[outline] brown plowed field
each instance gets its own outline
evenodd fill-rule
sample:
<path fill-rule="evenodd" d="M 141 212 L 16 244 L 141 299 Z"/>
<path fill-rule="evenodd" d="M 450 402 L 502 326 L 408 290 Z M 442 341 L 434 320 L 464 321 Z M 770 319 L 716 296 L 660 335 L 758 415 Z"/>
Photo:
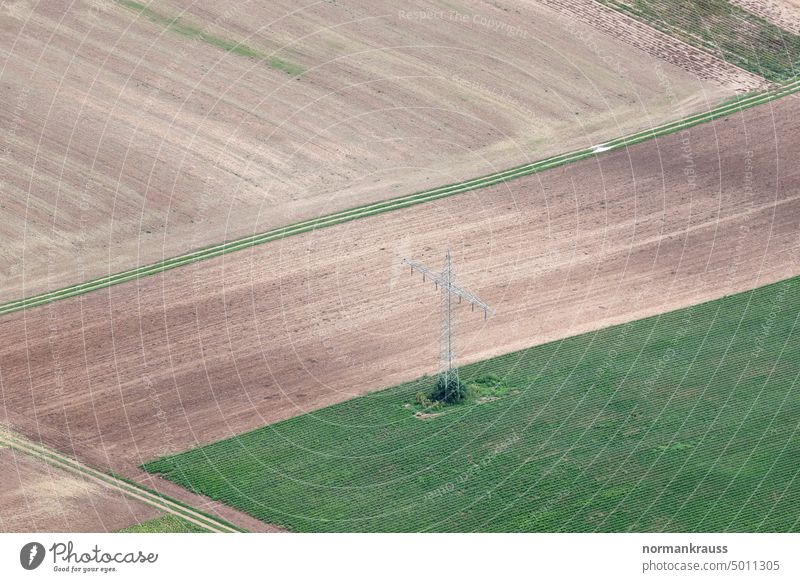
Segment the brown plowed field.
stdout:
<path fill-rule="evenodd" d="M 205 245 L 349 207 L 479 175 L 574 148 L 586 146 L 709 107 L 750 83 L 716 64 L 699 63 L 703 81 L 668 62 L 654 59 L 649 40 L 630 46 L 630 35 L 604 34 L 535 2 L 464 1 L 457 12 L 445 2 L 366 0 L 314 3 L 305 9 L 288 0 L 239 3 L 171 1 L 146 2 L 153 12 L 141 14 L 116 2 L 93 0 L 35 2 L 16 0 L 0 8 L 0 236 L 0 301 L 15 299 L 175 255 Z M 228 44 L 266 55 L 263 59 L 222 50 Z M 298 80 L 280 69 L 306 71 Z M 164 24 L 180 15 L 179 25 Z"/>
<path fill-rule="evenodd" d="M 216 440 L 436 370 L 439 321 L 437 293 L 400 265 L 402 256 L 437 264 L 452 247 L 461 281 L 496 308 L 498 315 L 485 321 L 465 308 L 460 312 L 459 351 L 466 362 L 750 289 L 800 273 L 798 238 L 800 222 L 800 168 L 794 159 L 800 143 L 797 123 L 800 100 L 792 96 L 716 122 L 510 183 L 264 245 L 149 278 L 1 318 L 2 420 L 30 436 L 95 465 L 132 474 L 134 464 Z"/>
<path fill-rule="evenodd" d="M 111 532 L 160 516 L 159 511 L 147 505 L 130 499 L 118 492 L 56 468 L 9 448 L 0 448 L 0 532 Z"/>

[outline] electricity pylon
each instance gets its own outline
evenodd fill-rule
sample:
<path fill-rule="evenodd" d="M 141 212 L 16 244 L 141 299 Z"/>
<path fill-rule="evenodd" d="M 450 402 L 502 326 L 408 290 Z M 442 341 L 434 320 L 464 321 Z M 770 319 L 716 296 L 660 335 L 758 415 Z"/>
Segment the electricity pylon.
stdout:
<path fill-rule="evenodd" d="M 416 271 L 420 271 L 423 276 L 423 281 L 430 279 L 441 292 L 442 323 L 441 327 L 439 376 L 443 386 L 449 386 L 451 381 L 458 381 L 458 372 L 456 362 L 456 352 L 455 335 L 456 325 L 455 310 L 456 303 L 453 298 L 458 298 L 458 304 L 464 300 L 470 303 L 473 312 L 476 306 L 484 311 L 484 318 L 495 313 L 487 304 L 463 287 L 457 285 L 450 251 L 448 249 L 445 260 L 444 267 L 441 273 L 435 272 L 418 262 L 408 259 L 403 259 L 403 263 L 409 266 L 412 274 Z"/>

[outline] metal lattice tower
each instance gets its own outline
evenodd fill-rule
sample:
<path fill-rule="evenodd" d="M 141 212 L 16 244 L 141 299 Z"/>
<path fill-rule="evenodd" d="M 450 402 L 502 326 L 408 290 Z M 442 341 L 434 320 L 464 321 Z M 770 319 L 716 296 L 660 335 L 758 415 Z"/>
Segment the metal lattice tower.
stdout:
<path fill-rule="evenodd" d="M 435 272 L 418 262 L 408 259 L 403 259 L 403 263 L 410 267 L 412 274 L 416 271 L 420 271 L 423 276 L 423 281 L 430 279 L 441 293 L 441 303 L 442 317 L 440 343 L 440 359 L 439 376 L 447 387 L 452 379 L 458 380 L 458 372 L 456 362 L 456 347 L 455 338 L 456 326 L 455 307 L 464 300 L 470 303 L 473 312 L 476 306 L 484 311 L 484 318 L 495 313 L 488 305 L 465 288 L 457 284 L 450 251 L 448 250 L 446 256 L 442 273 Z"/>

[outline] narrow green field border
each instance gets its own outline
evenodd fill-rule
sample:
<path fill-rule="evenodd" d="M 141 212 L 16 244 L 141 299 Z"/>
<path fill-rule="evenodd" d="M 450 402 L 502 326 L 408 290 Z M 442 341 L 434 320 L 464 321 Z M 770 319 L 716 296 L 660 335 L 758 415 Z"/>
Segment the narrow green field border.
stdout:
<path fill-rule="evenodd" d="M 706 112 L 694 115 L 650 129 L 614 139 L 601 144 L 603 149 L 597 152 L 594 147 L 573 151 L 484 176 L 334 213 L 280 228 L 203 248 L 172 258 L 41 294 L 0 304 L 0 315 L 8 314 L 101 289 L 254 246 L 350 221 L 391 211 L 506 182 L 560 166 L 689 128 L 696 125 L 718 119 L 757 105 L 763 104 L 800 91 L 800 78 L 770 91 L 749 95 L 723 104 Z"/>
<path fill-rule="evenodd" d="M 165 513 L 158 517 L 125 527 L 116 531 L 115 533 L 130 533 L 137 534 L 168 533 L 172 534 L 187 533 L 208 533 L 206 529 L 201 528 L 190 522 L 176 515 Z"/>

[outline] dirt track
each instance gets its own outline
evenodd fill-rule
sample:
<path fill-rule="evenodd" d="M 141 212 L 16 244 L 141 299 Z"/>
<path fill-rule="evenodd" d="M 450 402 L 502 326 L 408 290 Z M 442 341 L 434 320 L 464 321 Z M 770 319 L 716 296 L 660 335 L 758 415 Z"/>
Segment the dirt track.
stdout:
<path fill-rule="evenodd" d="M 128 525 L 133 525 L 162 514 L 173 514 L 207 532 L 232 533 L 242 529 L 255 532 L 277 531 L 281 530 L 224 505 L 190 493 L 174 485 L 167 487 L 167 482 L 147 474 L 133 475 L 141 486 L 112 474 L 100 472 L 53 449 L 31 441 L 23 436 L 0 425 L 0 454 L 7 450 L 11 461 L 4 464 L 1 476 L 6 486 L 4 497 L 0 497 L 0 530 L 34 531 L 38 526 L 43 531 L 114 531 Z M 175 503 L 170 491 L 178 489 L 183 505 Z M 37 478 L 38 473 L 47 472 L 49 479 Z M 104 517 L 114 525 L 112 529 L 103 521 Z M 153 494 L 153 489 L 157 489 L 162 495 Z"/>
<path fill-rule="evenodd" d="M 33 458 L 10 449 L 0 447 L 0 532 L 111 532 L 160 516 L 159 511 L 147 505 L 133 501 L 124 495 L 53 467 Z"/>
<path fill-rule="evenodd" d="M 704 110 L 742 87 L 742 82 L 716 67 L 702 67 L 720 82 L 703 82 L 669 63 L 536 3 L 466 1 L 457 21 L 445 2 L 406 2 L 401 5 L 387 1 L 320 3 L 299 12 L 295 2 L 246 3 L 246 13 L 217 2 L 153 2 L 153 9 L 221 39 L 239 42 L 307 70 L 300 80 L 255 59 L 234 54 L 176 32 L 109 1 L 43 2 L 17 0 L 4 3 L 0 15 L 0 129 L 3 145 L 0 158 L 0 301 L 15 299 L 175 255 L 194 248 L 330 212 L 466 178 L 595 143 L 695 111 Z"/>
<path fill-rule="evenodd" d="M 745 290 L 800 273 L 797 249 L 800 218 L 800 169 L 793 159 L 800 143 L 797 127 L 800 99 L 790 97 L 717 122 L 508 184 L 300 236 L 0 319 L 3 419 L 20 431 L 97 466 L 111 467 L 129 475 L 140 462 L 202 444 L 436 370 L 439 307 L 434 291 L 403 269 L 399 260 L 406 255 L 434 264 L 452 247 L 461 281 L 495 307 L 499 315 L 487 321 L 463 309 L 458 348 L 466 362 Z"/>

